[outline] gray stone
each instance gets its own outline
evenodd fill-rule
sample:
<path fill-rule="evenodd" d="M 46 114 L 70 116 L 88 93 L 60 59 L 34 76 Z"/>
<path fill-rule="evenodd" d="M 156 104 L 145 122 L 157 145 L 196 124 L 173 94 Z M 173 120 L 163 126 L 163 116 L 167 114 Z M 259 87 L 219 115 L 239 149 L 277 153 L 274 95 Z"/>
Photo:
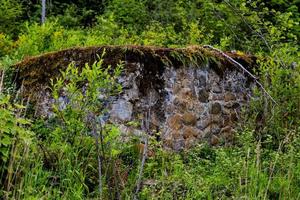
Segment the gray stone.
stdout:
<path fill-rule="evenodd" d="M 123 121 L 127 121 L 131 120 L 132 113 L 133 111 L 133 107 L 131 103 L 125 100 L 121 99 L 120 99 L 112 105 L 112 109 L 110 114 L 113 119 L 115 119 Z"/>
<path fill-rule="evenodd" d="M 64 96 L 61 96 L 58 98 L 59 110 L 63 110 L 66 109 L 67 106 L 69 102 L 69 99 L 68 98 Z"/>
<path fill-rule="evenodd" d="M 215 127 L 211 129 L 211 134 L 216 135 L 218 135 L 220 133 L 221 129 L 219 127 Z"/>
<path fill-rule="evenodd" d="M 135 100 L 139 99 L 139 92 L 137 86 L 135 85 L 134 87 L 126 91 L 125 92 L 124 98 L 126 98 L 126 100 Z"/>
<path fill-rule="evenodd" d="M 210 98 L 209 99 L 214 101 L 219 100 L 223 100 L 224 99 L 224 95 L 221 93 L 222 94 L 217 94 L 211 93 Z"/>
<path fill-rule="evenodd" d="M 196 125 L 197 128 L 203 130 L 210 124 L 210 120 L 208 119 L 201 119 L 203 120 L 199 120 Z"/>
<path fill-rule="evenodd" d="M 199 78 L 199 87 L 204 87 L 202 88 L 206 87 L 206 81 L 207 83 L 206 76 L 202 75 L 200 75 Z"/>
<path fill-rule="evenodd" d="M 219 129 L 220 131 L 219 126 L 218 124 L 212 124 L 210 125 L 203 130 L 203 134 L 205 138 L 206 136 L 206 138 L 211 136 L 212 134 L 217 132 Z"/>
<path fill-rule="evenodd" d="M 215 83 L 214 83 L 212 87 L 212 92 L 217 93 L 221 93 L 222 92 L 222 88 L 219 86 L 221 85 L 219 85 Z"/>
<path fill-rule="evenodd" d="M 181 139 L 177 139 L 174 141 L 173 148 L 175 151 L 180 151 L 184 149 L 185 143 L 185 141 L 182 137 Z"/>

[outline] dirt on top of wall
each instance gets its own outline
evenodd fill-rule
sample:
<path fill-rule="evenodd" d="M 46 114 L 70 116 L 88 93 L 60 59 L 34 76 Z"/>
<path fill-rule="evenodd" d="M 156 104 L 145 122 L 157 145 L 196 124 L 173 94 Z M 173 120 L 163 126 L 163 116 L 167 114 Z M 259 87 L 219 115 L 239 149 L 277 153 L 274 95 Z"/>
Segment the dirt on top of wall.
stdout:
<path fill-rule="evenodd" d="M 133 70 L 130 63 L 143 63 L 143 67 L 147 68 L 150 70 L 164 70 L 165 67 L 169 67 L 171 66 L 177 68 L 192 65 L 199 67 L 209 64 L 217 73 L 221 74 L 226 69 L 237 69 L 234 65 L 227 60 L 218 52 L 199 46 L 191 46 L 184 48 L 166 48 L 147 46 L 93 46 L 89 47 L 76 47 L 54 52 L 47 53 L 37 56 L 25 58 L 24 60 L 14 65 L 16 69 L 16 74 L 15 79 L 18 86 L 22 84 L 26 87 L 35 88 L 41 85 L 49 85 L 50 79 L 59 75 L 61 70 L 65 69 L 69 63 L 74 62 L 76 66 L 80 67 L 87 63 L 91 64 L 99 59 L 99 56 L 103 55 L 103 51 L 106 51 L 103 57 L 104 61 L 104 65 L 110 65 L 114 66 L 120 62 L 124 62 L 126 70 Z M 225 53 L 250 70 L 255 66 L 256 61 L 256 57 L 241 53 L 227 52 Z"/>

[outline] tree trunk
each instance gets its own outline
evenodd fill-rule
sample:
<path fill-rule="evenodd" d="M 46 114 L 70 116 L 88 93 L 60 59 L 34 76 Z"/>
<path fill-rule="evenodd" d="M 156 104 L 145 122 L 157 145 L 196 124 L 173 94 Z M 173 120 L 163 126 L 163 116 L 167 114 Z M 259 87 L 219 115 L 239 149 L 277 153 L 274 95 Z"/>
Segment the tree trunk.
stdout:
<path fill-rule="evenodd" d="M 42 0 L 42 6 L 41 19 L 41 23 L 44 24 L 46 19 L 46 0 Z"/>

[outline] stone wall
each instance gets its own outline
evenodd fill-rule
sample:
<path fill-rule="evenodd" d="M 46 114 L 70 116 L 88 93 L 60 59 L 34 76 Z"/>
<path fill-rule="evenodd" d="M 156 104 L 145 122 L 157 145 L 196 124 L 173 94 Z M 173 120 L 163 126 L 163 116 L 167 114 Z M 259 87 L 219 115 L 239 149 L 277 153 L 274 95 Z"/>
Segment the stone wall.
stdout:
<path fill-rule="evenodd" d="M 191 52 L 191 58 L 195 55 L 206 56 L 212 56 L 214 62 L 202 60 L 193 60 L 186 62 L 174 59 L 171 53 L 175 50 L 177 56 L 181 54 L 186 55 L 184 49 L 149 49 L 133 47 L 134 51 L 121 51 L 117 47 L 112 49 L 110 54 L 105 58 L 105 62 L 109 64 L 116 58 L 125 61 L 124 72 L 118 80 L 124 89 L 119 96 L 113 98 L 109 105 L 109 112 L 105 118 L 105 122 L 109 121 L 118 124 L 123 133 L 139 135 L 142 131 L 142 127 L 133 127 L 126 124 L 131 121 L 140 122 L 145 119 L 145 112 L 149 113 L 150 134 L 160 133 L 157 139 L 163 141 L 164 147 L 178 151 L 190 147 L 200 141 L 208 141 L 212 146 L 231 142 L 234 135 L 235 123 L 238 121 L 241 109 L 250 99 L 252 83 L 241 71 L 218 55 L 208 52 L 204 52 L 201 48 Z M 34 69 L 37 65 L 43 63 L 47 69 L 52 69 L 58 64 L 56 58 L 60 57 L 62 53 L 58 52 L 50 55 L 46 55 L 25 61 L 16 65 L 20 72 L 17 76 L 17 80 L 25 84 L 25 88 L 31 89 L 32 93 L 37 93 L 36 108 L 37 113 L 49 117 L 51 113 L 51 96 L 49 91 L 41 89 L 46 86 L 50 76 L 40 69 L 38 74 Z M 62 52 L 68 55 L 66 63 L 73 61 L 78 63 L 93 61 L 91 53 L 96 53 L 89 49 L 89 54 L 85 51 L 73 50 Z M 238 55 L 228 53 L 249 68 L 253 59 L 246 56 L 242 58 Z M 45 63 L 47 58 L 49 64 Z M 38 88 L 33 91 L 32 88 Z M 47 77 L 42 79 L 39 77 Z"/>
<path fill-rule="evenodd" d="M 243 74 L 237 71 L 226 70 L 222 76 L 219 76 L 209 65 L 200 67 L 194 66 L 176 68 L 172 67 L 166 68 L 162 74 L 152 74 L 159 77 L 161 84 L 159 88 L 152 87 L 148 88 L 146 94 L 142 94 L 140 90 L 143 68 L 140 63 L 130 63 L 136 65 L 138 70 L 126 74 L 120 79 L 123 86 L 123 92 L 112 105 L 110 111 L 110 116 L 113 121 L 122 124 L 122 130 L 125 132 L 131 132 L 138 133 L 139 130 L 124 126 L 125 122 L 138 119 L 145 110 L 150 107 L 150 124 L 152 132 L 160 132 L 162 140 L 166 148 L 177 150 L 185 148 L 189 148 L 194 144 L 200 141 L 207 141 L 213 145 L 223 144 L 229 142 L 233 139 L 235 123 L 238 119 L 239 114 L 243 105 L 249 100 L 251 92 L 248 80 Z"/>

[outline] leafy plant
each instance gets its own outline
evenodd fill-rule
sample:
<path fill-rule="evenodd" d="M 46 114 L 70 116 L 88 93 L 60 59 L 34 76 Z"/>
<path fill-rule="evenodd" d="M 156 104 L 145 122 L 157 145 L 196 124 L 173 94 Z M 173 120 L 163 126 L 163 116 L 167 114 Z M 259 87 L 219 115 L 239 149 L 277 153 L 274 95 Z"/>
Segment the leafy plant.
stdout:
<path fill-rule="evenodd" d="M 22 8 L 22 4 L 17 0 L 1 0 L 0 3 L 0 34 L 3 33 L 14 34 L 16 30 L 17 32 L 19 28 L 19 26 L 20 24 L 18 20 L 20 17 L 23 11 Z"/>
<path fill-rule="evenodd" d="M 0 164 L 0 182 L 1 180 L 0 194 L 6 197 L 8 197 L 10 193 L 14 186 L 14 182 L 20 178 L 17 174 L 24 173 L 23 169 L 19 168 L 22 162 L 22 160 L 28 156 L 28 148 L 30 147 L 34 133 L 27 128 L 31 125 L 31 121 L 23 117 L 22 114 L 25 107 L 19 104 L 15 103 L 16 104 L 11 103 L 12 99 L 9 95 L 0 94 Z"/>

